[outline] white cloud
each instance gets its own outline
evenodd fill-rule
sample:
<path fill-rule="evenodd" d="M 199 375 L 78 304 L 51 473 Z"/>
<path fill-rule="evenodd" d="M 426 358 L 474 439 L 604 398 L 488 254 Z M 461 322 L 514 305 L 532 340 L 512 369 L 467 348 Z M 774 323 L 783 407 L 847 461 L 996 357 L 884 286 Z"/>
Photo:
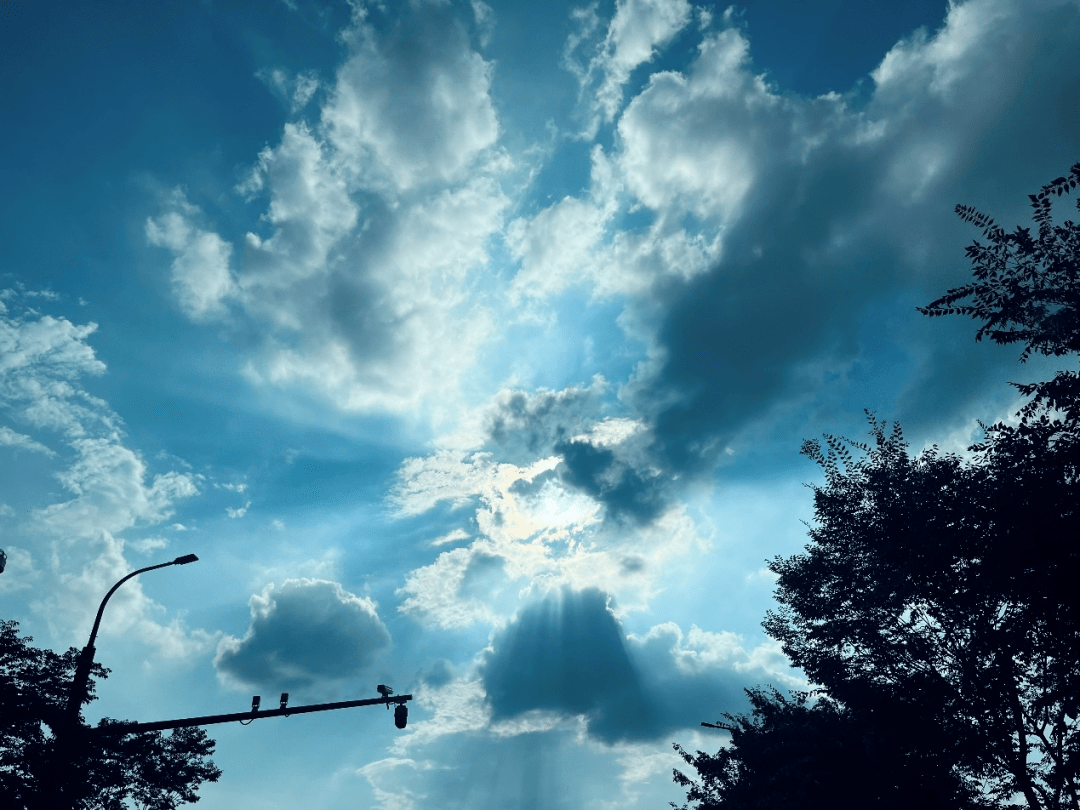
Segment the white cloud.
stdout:
<path fill-rule="evenodd" d="M 523 263 L 515 278 L 510 292 L 515 302 L 525 296 L 547 298 L 559 293 L 569 285 L 600 274 L 589 269 L 597 264 L 596 250 L 605 233 L 605 217 L 603 211 L 591 203 L 567 196 L 561 201 L 545 209 L 530 220 L 518 219 L 511 223 L 507 231 L 507 243 L 514 259 Z"/>
<path fill-rule="evenodd" d="M 34 567 L 33 558 L 29 550 L 14 546 L 8 545 L 4 548 L 7 558 L 4 572 L 0 579 L 0 595 L 8 594 L 33 588 L 40 582 L 41 572 Z"/>
<path fill-rule="evenodd" d="M 389 500 L 401 516 L 419 514 L 447 501 L 459 508 L 472 503 L 468 519 L 477 536 L 468 545 L 441 552 L 432 563 L 410 571 L 398 594 L 404 597 L 398 609 L 439 627 L 464 627 L 478 622 L 499 625 L 529 594 L 566 584 L 577 589 L 597 586 L 617 595 L 622 611 L 645 609 L 662 587 L 663 573 L 671 562 L 705 546 L 686 507 L 668 498 L 669 479 L 655 468 L 649 451 L 650 431 L 638 420 L 625 417 L 598 417 L 606 384 L 599 377 L 588 387 L 573 387 L 558 391 L 503 390 L 467 421 L 472 427 L 449 439 L 450 443 L 472 441 L 474 448 L 440 449 L 425 457 L 405 460 Z M 446 537 L 463 539 L 472 535 L 459 528 Z"/>
<path fill-rule="evenodd" d="M 477 622 L 495 623 L 499 616 L 490 604 L 493 598 L 492 587 L 499 588 L 505 580 L 499 568 L 500 558 L 474 545 L 464 548 L 457 548 L 440 554 L 433 564 L 409 572 L 399 594 L 406 596 L 399 606 L 399 610 L 444 628 L 466 627 Z M 487 578 L 488 591 L 481 596 L 461 592 L 475 561 L 479 561 L 495 575 Z"/>
<path fill-rule="evenodd" d="M 345 181 L 328 161 L 324 146 L 304 124 L 285 124 L 280 145 L 262 150 L 246 188 L 266 189 L 270 198 L 264 218 L 274 229 L 273 235 L 265 239 L 249 233 L 246 241 L 250 257 L 241 281 L 248 307 L 266 308 L 269 317 L 280 324 L 296 328 L 300 326 L 290 314 L 288 291 L 296 284 L 312 276 L 325 274 L 329 253 L 336 243 L 356 227 L 360 210 L 350 199 Z"/>
<path fill-rule="evenodd" d="M 617 126 L 624 145 L 616 158 L 627 188 L 643 204 L 672 218 L 685 211 L 709 221 L 715 227 L 732 220 L 753 184 L 759 163 L 775 152 L 773 140 L 778 134 L 774 115 L 781 103 L 760 80 L 746 71 L 749 47 L 747 40 L 733 28 L 704 39 L 688 75 L 670 72 L 653 75 L 647 87 L 631 101 Z"/>
<path fill-rule="evenodd" d="M 262 150 L 250 175 L 236 190 L 253 202 L 267 198 L 264 233 L 247 233 L 242 251 L 195 224 L 203 215 L 179 194 L 165 201 L 165 212 L 147 223 L 148 239 L 174 252 L 175 294 L 192 319 L 226 316 L 226 301 L 265 338 L 244 369 L 253 382 L 317 390 L 342 409 L 399 412 L 428 407 L 450 411 L 461 378 L 495 330 L 490 309 L 471 297 L 488 263 L 488 241 L 501 230 L 503 213 L 509 203 L 498 181 L 511 165 L 496 147 L 498 125 L 490 95 L 491 65 L 471 49 L 463 27 L 443 9 L 400 7 L 398 24 L 376 30 L 360 10 L 343 37 L 350 51 L 323 103 L 318 124 L 286 123 L 279 144 Z M 271 73 L 267 81 L 287 84 L 286 77 Z"/>
<path fill-rule="evenodd" d="M 235 280 L 229 263 L 232 249 L 218 234 L 199 228 L 192 223 L 201 213 L 186 200 L 182 192 L 176 191 L 171 196 L 168 211 L 157 218 L 148 218 L 145 227 L 146 237 L 150 244 L 169 249 L 174 255 L 171 271 L 174 295 L 184 312 L 194 320 L 206 320 L 223 316 L 226 312 L 225 300 L 236 294 Z"/>
<path fill-rule="evenodd" d="M 417 793 L 407 788 L 400 791 L 393 791 L 383 786 L 389 777 L 395 776 L 396 769 L 405 768 L 415 771 L 429 770 L 434 766 L 429 762 L 419 762 L 410 758 L 388 757 L 368 764 L 358 769 L 358 773 L 364 777 L 370 785 L 380 810 L 413 810 L 418 806 L 417 802 L 429 798 L 427 793 Z"/>
<path fill-rule="evenodd" d="M 453 451 L 443 450 L 427 457 L 406 459 L 398 470 L 399 481 L 390 497 L 390 502 L 402 517 L 423 513 L 442 501 L 450 501 L 453 506 L 458 507 L 467 503 L 476 495 L 483 491 L 490 477 L 491 462 L 489 453 L 460 454 Z"/>
<path fill-rule="evenodd" d="M 496 141 L 499 126 L 490 98 L 491 64 L 469 48 L 464 29 L 443 10 L 430 7 L 402 17 L 394 34 L 382 39 L 372 27 L 362 21 L 343 35 L 350 48 L 350 55 L 339 71 L 330 103 L 323 110 L 323 122 L 344 166 L 364 185 L 378 188 L 387 183 L 397 193 L 422 185 L 454 183 L 463 180 L 475 160 Z"/>
<path fill-rule="evenodd" d="M 126 548 L 130 549 L 138 553 L 144 553 L 168 547 L 169 541 L 163 538 L 153 537 L 139 540 L 129 541 L 125 544 Z"/>
<path fill-rule="evenodd" d="M 432 713 L 431 719 L 410 722 L 409 731 L 397 738 L 392 749 L 394 754 L 402 755 L 412 748 L 428 744 L 442 737 L 482 730 L 489 724 L 491 712 L 485 701 L 485 692 L 478 677 L 467 677 L 453 680 L 441 687 L 418 690 L 415 699 L 418 706 Z"/>
<path fill-rule="evenodd" d="M 85 340 L 97 330 L 97 324 L 75 325 L 65 319 L 45 315 L 38 317 L 0 317 L 0 394 L 6 406 L 20 418 L 37 427 L 61 431 L 70 436 L 85 435 L 88 424 L 109 428 L 116 427 L 115 416 L 104 409 L 102 401 L 91 396 L 75 383 L 83 374 L 100 375 L 106 368 Z"/>
<path fill-rule="evenodd" d="M 256 76 L 266 84 L 288 107 L 290 114 L 295 114 L 304 108 L 320 88 L 321 84 L 317 75 L 314 71 L 303 71 L 294 75 L 282 68 L 263 69 L 256 72 Z"/>
<path fill-rule="evenodd" d="M 997 60 L 996 49 L 987 45 L 1008 33 L 1009 22 L 1025 5 L 1012 0 L 983 0 L 976 2 L 950 4 L 944 27 L 932 37 L 927 36 L 925 29 L 919 29 L 912 37 L 895 44 L 871 74 L 877 86 L 877 96 L 886 97 L 898 92 L 907 94 L 914 90 L 936 96 L 946 96 L 956 91 L 959 84 L 981 74 L 980 67 L 989 67 Z M 1057 2 L 1041 2 L 1034 4 L 1042 9 L 1062 4 Z M 1003 88 L 999 86 L 994 92 L 999 93 Z"/>
<path fill-rule="evenodd" d="M 37 521 L 51 533 L 71 538 L 98 536 L 103 531 L 114 535 L 139 523 L 159 524 L 172 515 L 175 501 L 198 494 L 195 477 L 189 474 L 172 472 L 155 476 L 150 484 L 146 483 L 147 472 L 146 465 L 138 454 L 111 438 L 83 438 L 71 442 L 79 456 L 73 465 L 56 476 L 75 495 L 73 499 L 42 508 L 36 514 Z"/>
<path fill-rule="evenodd" d="M 231 507 L 226 507 L 226 513 L 230 518 L 235 519 L 244 517 L 248 510 L 251 504 L 251 501 L 247 501 L 242 507 L 235 508 Z"/>
<path fill-rule="evenodd" d="M 0 446 L 5 446 L 43 454 L 49 456 L 54 456 L 55 452 L 39 442 L 24 434 L 20 434 L 5 426 L 0 426 Z"/>
<path fill-rule="evenodd" d="M 436 547 L 457 542 L 457 541 L 469 538 L 469 534 L 463 530 L 456 529 L 430 542 L 431 547 Z"/>
<path fill-rule="evenodd" d="M 653 59 L 658 49 L 663 47 L 691 21 L 691 5 L 685 0 L 620 0 L 616 5 L 616 12 L 609 26 L 603 52 L 597 59 L 597 65 L 603 72 L 604 78 L 596 94 L 597 102 L 607 121 L 613 120 L 621 105 L 623 87 L 636 67 Z"/>
<path fill-rule="evenodd" d="M 653 60 L 659 50 L 669 43 L 691 20 L 691 5 L 685 0 L 617 0 L 615 13 L 608 26 L 604 40 L 597 47 L 597 51 L 584 67 L 575 61 L 575 51 L 584 43 L 590 41 L 599 24 L 594 5 L 586 9 L 577 9 L 574 15 L 580 27 L 567 42 L 565 64 L 577 75 L 581 85 L 581 96 L 593 118 L 585 131 L 592 138 L 600 121 L 613 121 L 622 104 L 624 88 L 634 68 Z"/>
<path fill-rule="evenodd" d="M 159 525 L 173 514 L 177 503 L 198 493 L 197 476 L 178 472 L 152 473 L 139 453 L 124 444 L 120 418 L 104 401 L 87 393 L 80 380 L 85 375 L 101 375 L 106 369 L 88 342 L 97 325 L 80 325 L 22 307 L 17 296 L 9 295 L 0 322 L 0 407 L 20 423 L 34 429 L 36 436 L 0 428 L 0 443 L 34 451 L 71 497 L 50 503 L 28 502 L 19 505 L 12 531 L 28 551 L 15 561 L 26 568 L 19 577 L 34 582 L 38 596 L 31 605 L 46 621 L 55 639 L 72 640 L 86 637 L 94 608 L 110 586 L 134 567 L 126 560 L 124 533 L 134 527 Z M 176 621 L 163 625 L 154 617 L 162 608 L 144 595 L 138 582 L 131 582 L 114 597 L 102 628 L 103 634 L 127 630 L 171 656 L 186 656 L 210 643 L 208 634 L 189 630 Z M 29 549 L 33 549 L 39 568 L 32 568 Z M 148 541 L 135 544 L 135 551 L 146 551 Z"/>

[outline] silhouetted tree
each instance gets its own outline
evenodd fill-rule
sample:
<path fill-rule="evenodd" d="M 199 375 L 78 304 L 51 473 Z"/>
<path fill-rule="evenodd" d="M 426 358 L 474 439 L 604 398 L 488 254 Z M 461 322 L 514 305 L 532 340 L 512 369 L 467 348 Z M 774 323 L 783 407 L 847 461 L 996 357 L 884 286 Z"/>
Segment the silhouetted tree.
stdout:
<path fill-rule="evenodd" d="M 995 426 L 970 462 L 932 449 L 910 457 L 898 426 L 889 433 L 871 417 L 872 446 L 826 436 L 827 452 L 816 442 L 807 442 L 802 451 L 825 467 L 826 485 L 813 487 L 816 519 L 805 554 L 775 559 L 769 566 L 777 575 L 778 611 L 770 611 L 763 626 L 808 677 L 847 707 L 905 721 L 915 750 L 947 752 L 958 772 L 1003 802 L 1019 791 L 1032 808 L 1077 807 L 1080 739 L 1075 723 L 1080 685 L 1080 636 L 1074 592 L 1080 571 L 1076 540 L 1080 535 L 1080 481 L 1076 455 L 1052 444 L 1058 427 L 1044 417 L 1021 429 Z"/>
<path fill-rule="evenodd" d="M 804 443 L 802 452 L 824 467 L 825 486 L 813 486 L 816 521 L 805 554 L 772 560 L 779 610 L 769 612 L 763 626 L 829 699 L 818 707 L 752 692 L 755 719 L 731 718 L 732 745 L 716 755 L 683 756 L 703 777 L 699 784 L 675 773 L 699 808 L 816 807 L 825 785 L 835 790 L 833 806 L 863 806 L 892 800 L 886 791 L 849 801 L 828 757 L 818 757 L 813 746 L 844 753 L 855 764 L 863 754 L 844 735 L 854 729 L 874 744 L 865 750 L 891 774 L 926 774 L 933 795 L 958 807 L 1004 805 L 1020 793 L 1030 808 L 1080 810 L 1080 602 L 1074 594 L 1080 578 L 1080 373 L 1060 370 L 1051 381 L 1015 387 L 1031 398 L 1017 427 L 994 424 L 968 460 L 932 449 L 911 457 L 898 425 L 890 432 L 870 415 L 872 445 L 833 437 Z M 1039 237 L 1020 227 L 1010 235 L 972 207 L 958 206 L 960 216 L 982 228 L 990 243 L 967 248 L 976 281 L 952 291 L 920 311 L 927 315 L 966 314 L 985 321 L 976 333 L 1002 343 L 1025 342 L 1021 362 L 1033 352 L 1057 356 L 1080 354 L 1080 227 L 1069 221 L 1055 227 L 1050 219 L 1051 200 L 1080 185 L 1079 164 L 1031 197 Z M 777 791 L 769 766 L 787 772 L 785 793 Z"/>
<path fill-rule="evenodd" d="M 912 750 L 903 735 L 897 735 L 874 718 L 863 719 L 824 696 L 809 704 L 810 693 L 793 693 L 791 700 L 773 688 L 759 689 L 746 690 L 753 708 L 751 716 L 723 715 L 730 722 L 716 724 L 731 733 L 731 744 L 714 755 L 699 751 L 693 756 L 676 744 L 675 749 L 699 774 L 696 781 L 675 770 L 675 781 L 688 789 L 688 800 L 699 810 L 834 810 L 838 808 L 884 808 L 931 810 L 956 810 L 983 807 L 972 790 L 950 771 L 948 758 Z"/>
<path fill-rule="evenodd" d="M 1028 228 L 1017 227 L 1013 233 L 1006 233 L 992 218 L 967 205 L 957 205 L 956 210 L 963 220 L 982 228 L 988 245 L 975 241 L 965 251 L 973 266 L 974 281 L 951 291 L 919 311 L 931 317 L 952 314 L 968 315 L 984 322 L 975 334 L 978 341 L 986 335 L 999 344 L 1025 343 L 1020 362 L 1025 362 L 1032 352 L 1056 356 L 1080 354 L 1080 226 L 1068 220 L 1056 227 L 1051 216 L 1052 199 L 1074 190 L 1080 182 L 1080 162 L 1071 167 L 1069 177 L 1059 177 L 1043 187 L 1037 195 L 1029 195 L 1039 233 L 1033 239 Z M 1060 410 L 1073 437 L 1080 431 L 1080 372 L 1067 370 L 1058 372 L 1052 380 L 1033 384 L 1013 384 L 1025 395 L 1035 395 L 1023 412 L 1029 418 L 1049 408 Z"/>
<path fill-rule="evenodd" d="M 79 652 L 74 647 L 62 654 L 29 645 L 33 638 L 19 636 L 16 621 L 0 621 L 0 808 L 58 810 L 65 806 L 91 810 L 122 810 L 129 800 L 147 810 L 174 810 L 179 803 L 198 801 L 197 788 L 204 782 L 216 782 L 222 772 L 207 758 L 213 752 L 214 743 L 201 728 L 176 729 L 167 737 L 156 731 L 124 735 L 91 736 L 84 733 L 58 742 L 57 731 L 62 729 L 68 693 Z M 109 671 L 95 663 L 92 675 L 104 679 Z M 95 700 L 93 678 L 84 703 Z"/>

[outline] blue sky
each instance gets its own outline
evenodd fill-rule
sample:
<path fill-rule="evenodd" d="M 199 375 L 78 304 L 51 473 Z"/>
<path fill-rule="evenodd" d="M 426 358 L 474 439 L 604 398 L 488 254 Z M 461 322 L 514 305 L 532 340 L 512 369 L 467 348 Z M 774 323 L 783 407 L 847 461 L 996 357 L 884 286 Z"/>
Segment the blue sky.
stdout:
<path fill-rule="evenodd" d="M 404 733 L 378 708 L 214 728 L 222 780 L 202 790 L 203 808 L 646 808 L 678 799 L 671 742 L 715 750 L 724 738 L 697 725 L 744 707 L 743 686 L 803 684 L 758 625 L 772 602 L 767 560 L 802 548 L 817 469 L 798 453 L 802 440 L 828 432 L 860 438 L 867 408 L 902 423 L 911 444 L 963 451 L 984 421 L 1009 418 L 1019 404 L 1007 381 L 1038 379 L 1054 366 L 974 341 L 971 322 L 925 319 L 914 310 L 969 277 L 963 249 L 977 234 L 951 213 L 955 203 L 974 204 L 1008 227 L 1028 221 L 1027 195 L 1080 159 L 1078 2 L 754 2 L 728 8 L 673 0 L 629 0 L 589 5 L 438 2 L 332 4 L 287 2 L 5 3 L 0 20 L 0 415 L 0 543 L 10 558 L 0 582 L 0 614 L 56 650 L 84 643 L 98 600 L 126 571 L 194 551 L 199 564 L 153 572 L 125 586 L 108 606 L 97 658 L 114 671 L 88 715 L 146 720 L 247 709 L 251 695 L 290 691 L 293 703 L 374 696 L 377 682 L 416 695 Z"/>

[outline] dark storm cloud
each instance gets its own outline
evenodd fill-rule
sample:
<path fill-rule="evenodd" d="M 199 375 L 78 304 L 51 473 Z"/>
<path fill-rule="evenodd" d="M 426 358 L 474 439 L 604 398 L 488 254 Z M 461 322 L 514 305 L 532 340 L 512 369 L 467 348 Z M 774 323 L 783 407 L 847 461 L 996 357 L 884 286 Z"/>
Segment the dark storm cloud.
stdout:
<path fill-rule="evenodd" d="M 286 690 L 318 686 L 334 680 L 355 676 L 371 664 L 382 650 L 390 645 L 390 637 L 371 600 L 348 593 L 338 583 L 322 580 L 288 580 L 279 588 L 270 587 L 251 599 L 252 621 L 247 633 L 242 639 L 227 637 L 220 643 L 214 664 L 220 674 L 245 685 Z"/>
<path fill-rule="evenodd" d="M 627 640 L 621 626 L 608 607 L 608 595 L 597 589 L 573 590 L 566 588 L 525 608 L 495 639 L 482 665 L 481 676 L 496 721 L 514 717 L 534 709 L 586 716 L 590 735 L 604 742 L 656 739 L 677 729 L 696 726 L 703 717 L 744 710 L 747 704 L 742 689 L 769 680 L 771 675 L 759 666 L 750 664 L 743 650 L 736 646 L 729 661 L 721 664 L 718 659 L 700 663 L 700 655 L 683 647 L 681 633 L 675 625 L 657 627 L 644 638 Z"/>

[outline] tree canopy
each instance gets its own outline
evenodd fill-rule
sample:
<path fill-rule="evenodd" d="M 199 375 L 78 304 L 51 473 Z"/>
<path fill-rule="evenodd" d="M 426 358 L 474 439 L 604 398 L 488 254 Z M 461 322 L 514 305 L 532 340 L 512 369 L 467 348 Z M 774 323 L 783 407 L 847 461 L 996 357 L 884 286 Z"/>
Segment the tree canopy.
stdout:
<path fill-rule="evenodd" d="M 1074 190 L 1080 182 L 1080 162 L 1072 166 L 1068 177 L 1060 176 L 1029 197 L 1038 231 L 1033 238 L 1029 228 L 1018 227 L 1009 234 L 990 217 L 967 205 L 957 205 L 956 212 L 963 220 L 983 229 L 987 245 L 976 240 L 965 251 L 973 266 L 974 281 L 952 290 L 918 311 L 931 317 L 958 314 L 984 321 L 976 333 L 976 341 L 986 336 L 999 344 L 1024 343 L 1020 361 L 1024 363 L 1033 352 L 1049 356 L 1080 355 L 1080 225 L 1068 220 L 1059 226 L 1052 223 L 1052 200 Z M 1080 428 L 1080 372 L 1064 369 L 1048 382 L 1015 385 L 1025 395 L 1035 395 L 1024 412 L 1031 417 L 1041 409 L 1062 410 L 1066 423 L 1074 431 Z"/>
<path fill-rule="evenodd" d="M 931 756 L 910 746 L 902 735 L 891 734 L 871 718 L 862 718 L 825 695 L 812 702 L 810 693 L 796 692 L 789 698 L 775 689 L 747 690 L 753 708 L 751 716 L 724 715 L 728 722 L 715 724 L 731 733 L 731 745 L 712 755 L 698 751 L 695 756 L 675 745 L 683 760 L 698 771 L 700 782 L 694 782 L 676 770 L 676 782 L 688 788 L 688 800 L 703 810 L 780 810 L 793 807 L 802 810 L 832 810 L 838 807 L 962 810 L 984 807 L 972 790 L 950 770 L 948 757 Z"/>
<path fill-rule="evenodd" d="M 817 686 L 820 700 L 750 689 L 753 717 L 728 717 L 732 744 L 715 755 L 679 753 L 698 771 L 700 782 L 675 772 L 699 810 L 818 806 L 831 793 L 832 806 L 1004 807 L 1020 796 L 1029 808 L 1080 810 L 1080 605 L 1073 594 L 1080 574 L 1080 375 L 1066 369 L 1047 382 L 1016 386 L 1030 398 L 1019 424 L 984 426 L 985 436 L 967 459 L 932 448 L 912 456 L 899 429 L 869 415 L 871 442 L 863 443 L 828 435 L 801 448 L 824 469 L 825 484 L 812 485 L 815 515 L 805 553 L 772 560 L 778 608 L 768 613 L 763 627 Z M 1080 355 L 1080 228 L 1070 221 L 1053 226 L 1050 202 L 1080 184 L 1080 163 L 1031 197 L 1039 237 L 1020 227 L 1010 235 L 974 208 L 958 205 L 960 216 L 984 229 L 987 245 L 976 242 L 966 250 L 976 279 L 919 310 L 927 315 L 964 314 L 983 321 L 975 337 L 1024 344 L 1021 362 L 1033 352 L 1055 356 Z M 930 791 L 918 800 L 887 790 L 890 780 Z M 871 766 L 888 775 L 868 793 L 863 770 Z"/>
<path fill-rule="evenodd" d="M 811 441 L 803 450 L 826 469 L 826 485 L 814 488 L 816 521 L 806 553 L 772 561 L 780 607 L 768 614 L 764 627 L 809 678 L 847 706 L 888 715 L 910 726 L 920 748 L 948 752 L 958 772 L 1003 803 L 1020 791 L 1030 807 L 1074 807 L 1080 738 L 1075 723 L 1080 682 L 1080 629 L 1071 592 L 1080 573 L 1074 539 L 1080 536 L 1080 487 L 1075 459 L 1050 445 L 1055 429 L 1046 419 L 1026 432 L 998 426 L 970 462 L 932 450 L 909 456 L 898 427 L 887 435 L 884 424 L 872 420 L 873 446 L 827 437 L 828 453 Z M 850 445 L 863 454 L 852 459 Z"/>
<path fill-rule="evenodd" d="M 174 810 L 178 804 L 198 801 L 197 788 L 204 782 L 216 782 L 222 772 L 209 759 L 215 744 L 201 728 L 176 729 L 167 736 L 159 732 L 118 735 L 91 735 L 83 725 L 74 739 L 63 741 L 64 712 L 79 652 L 73 647 L 63 654 L 31 646 L 32 638 L 19 635 L 17 621 L 0 621 L 0 808 L 56 810 L 60 803 L 84 810 L 123 810 L 129 800 L 148 810 Z M 91 675 L 104 680 L 109 671 L 95 663 Z M 83 704 L 96 699 L 92 678 Z M 78 778 L 72 780 L 61 778 L 69 765 Z"/>

